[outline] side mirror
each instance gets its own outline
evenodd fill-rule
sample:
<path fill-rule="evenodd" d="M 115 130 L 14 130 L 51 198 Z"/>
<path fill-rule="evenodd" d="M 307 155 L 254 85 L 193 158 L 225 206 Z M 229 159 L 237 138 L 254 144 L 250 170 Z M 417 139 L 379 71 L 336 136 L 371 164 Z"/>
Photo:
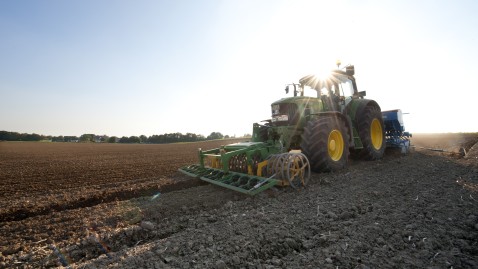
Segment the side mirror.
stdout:
<path fill-rule="evenodd" d="M 350 66 L 346 66 L 346 74 L 352 76 L 355 74 L 354 70 L 354 66 L 352 65 L 348 65 Z"/>
<path fill-rule="evenodd" d="M 364 98 L 362 97 L 366 96 L 366 91 L 360 91 L 359 93 L 358 91 L 358 95 L 360 98 Z"/>

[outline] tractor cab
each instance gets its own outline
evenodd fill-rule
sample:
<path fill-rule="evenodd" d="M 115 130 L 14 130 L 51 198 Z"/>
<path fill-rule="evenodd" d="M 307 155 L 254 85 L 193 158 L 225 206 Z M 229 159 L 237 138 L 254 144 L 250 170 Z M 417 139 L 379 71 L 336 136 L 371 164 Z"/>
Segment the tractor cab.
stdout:
<path fill-rule="evenodd" d="M 354 66 L 347 66 L 346 71 L 338 70 L 332 71 L 328 76 L 324 77 L 313 75 L 306 76 L 300 79 L 299 83 L 287 84 L 285 90 L 287 94 L 292 91 L 293 95 L 292 97 L 283 98 L 271 104 L 272 112 L 272 116 L 271 121 L 273 126 L 286 126 L 284 125 L 304 126 L 300 123 L 300 119 L 306 120 L 309 115 L 326 112 L 339 112 L 344 113 L 346 107 L 352 100 L 365 97 L 365 92 L 358 92 L 354 76 Z M 306 89 L 311 89 L 315 92 L 313 96 L 308 96 L 304 93 Z"/>
<path fill-rule="evenodd" d="M 317 97 L 321 100 L 324 105 L 324 111 L 333 111 L 344 112 L 345 108 L 350 102 L 353 99 L 362 98 L 365 96 L 365 92 L 358 92 L 354 76 L 354 66 L 347 66 L 345 71 L 339 70 L 335 70 L 325 77 L 321 77 L 314 75 L 309 75 L 304 77 L 299 80 L 299 84 L 302 90 L 306 87 L 313 89 L 317 92 Z"/>

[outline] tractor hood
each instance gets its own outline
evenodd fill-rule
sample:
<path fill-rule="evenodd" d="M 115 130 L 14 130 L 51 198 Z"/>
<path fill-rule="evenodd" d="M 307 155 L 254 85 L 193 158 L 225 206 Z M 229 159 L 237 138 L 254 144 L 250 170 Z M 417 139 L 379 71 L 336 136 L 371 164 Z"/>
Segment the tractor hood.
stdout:
<path fill-rule="evenodd" d="M 297 96 L 293 97 L 283 98 L 271 104 L 271 111 L 272 116 L 271 120 L 274 125 L 277 126 L 281 125 L 296 126 L 301 118 L 303 122 L 303 114 L 317 113 L 323 110 L 323 104 L 320 98 L 317 98 L 305 96 Z"/>
<path fill-rule="evenodd" d="M 307 104 L 312 101 L 316 101 L 317 98 L 310 97 L 306 96 L 298 96 L 296 97 L 291 97 L 281 98 L 281 99 L 276 101 L 271 104 L 273 106 L 278 104 L 289 103 L 293 103 L 297 104 L 299 103 L 303 104 Z"/>

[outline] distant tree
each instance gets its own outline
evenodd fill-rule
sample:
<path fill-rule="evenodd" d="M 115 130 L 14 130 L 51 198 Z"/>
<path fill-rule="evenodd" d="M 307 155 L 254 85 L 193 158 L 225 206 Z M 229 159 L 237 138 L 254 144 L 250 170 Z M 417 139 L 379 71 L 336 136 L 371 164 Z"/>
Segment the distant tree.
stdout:
<path fill-rule="evenodd" d="M 207 140 L 222 139 L 223 139 L 224 136 L 219 132 L 212 132 L 207 138 Z"/>
<path fill-rule="evenodd" d="M 32 134 L 22 134 L 22 139 L 20 140 L 25 141 L 38 141 L 42 140 L 42 136 L 34 133 Z"/>
<path fill-rule="evenodd" d="M 76 136 L 64 136 L 64 142 L 78 142 L 79 140 L 80 139 Z"/>
<path fill-rule="evenodd" d="M 64 137 L 60 135 L 61 136 L 53 136 L 51 140 L 53 141 L 51 142 L 65 142 L 65 141 Z"/>
<path fill-rule="evenodd" d="M 149 136 L 147 141 L 149 142 L 147 143 L 160 143 L 159 140 L 158 135 L 151 135 L 153 136 Z"/>
<path fill-rule="evenodd" d="M 180 141 L 181 142 L 191 142 L 196 141 L 197 135 L 192 133 L 187 133 L 184 135 L 181 134 Z"/>
<path fill-rule="evenodd" d="M 140 142 L 143 143 L 147 143 L 148 141 L 148 137 L 147 137 L 144 135 L 140 135 L 139 139 L 140 137 Z"/>
<path fill-rule="evenodd" d="M 150 143 L 161 143 L 159 144 L 166 143 L 189 142 L 203 141 L 207 139 L 203 136 L 203 135 L 191 133 L 181 134 L 183 133 L 167 133 L 165 134 L 157 135 L 153 135 L 147 138 L 147 142 Z"/>
<path fill-rule="evenodd" d="M 224 138 L 227 139 L 231 137 L 229 135 L 225 135 Z"/>
<path fill-rule="evenodd" d="M 135 136 L 132 136 L 128 137 L 124 136 L 120 138 L 118 142 L 121 143 L 140 143 L 141 141 L 139 137 Z"/>
<path fill-rule="evenodd" d="M 100 142 L 104 143 L 108 141 L 109 140 L 109 136 L 105 135 L 104 135 L 100 137 Z"/>
<path fill-rule="evenodd" d="M 94 142 L 95 134 L 84 134 L 82 135 L 81 135 L 79 140 L 81 141 L 79 142 Z"/>
<path fill-rule="evenodd" d="M 121 143 L 128 143 L 129 140 L 128 137 L 124 136 L 120 138 L 118 142 Z"/>
<path fill-rule="evenodd" d="M 19 141 L 21 138 L 20 134 L 16 132 L 0 131 L 0 140 L 9 141 Z"/>
<path fill-rule="evenodd" d="M 113 137 L 109 137 L 107 141 L 109 143 L 116 143 L 117 137 L 115 136 L 111 136 Z"/>
<path fill-rule="evenodd" d="M 4 140 L 5 141 L 38 141 L 47 140 L 56 141 L 60 141 L 60 142 L 64 140 L 63 136 L 58 136 L 58 137 L 47 135 L 42 135 L 34 133 L 28 134 L 30 133 L 23 133 L 4 131 L 0 131 L 0 141 Z"/>
<path fill-rule="evenodd" d="M 137 136 L 130 136 L 128 139 L 128 143 L 140 143 L 141 141 L 139 137 Z"/>

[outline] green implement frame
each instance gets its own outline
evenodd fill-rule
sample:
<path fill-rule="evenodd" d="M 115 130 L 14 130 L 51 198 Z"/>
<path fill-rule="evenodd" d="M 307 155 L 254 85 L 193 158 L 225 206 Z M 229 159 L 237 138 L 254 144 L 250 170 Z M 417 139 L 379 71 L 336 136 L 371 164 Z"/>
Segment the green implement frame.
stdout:
<path fill-rule="evenodd" d="M 199 148 L 199 165 L 191 165 L 179 168 L 179 171 L 187 175 L 198 178 L 204 181 L 243 193 L 250 195 L 254 195 L 280 183 L 280 181 L 271 177 L 267 178 L 262 176 L 264 167 L 267 163 L 266 158 L 278 151 L 275 147 L 263 142 L 242 142 L 227 145 L 222 147 L 204 151 Z"/>
<path fill-rule="evenodd" d="M 196 177 L 204 181 L 246 194 L 250 195 L 254 195 L 277 185 L 285 186 L 289 185 L 295 188 L 306 185 L 310 177 L 310 166 L 306 157 L 300 153 L 281 153 L 278 147 L 272 145 L 266 142 L 243 142 L 228 145 L 205 151 L 199 150 L 199 164 L 182 167 L 178 170 L 189 176 Z"/>
<path fill-rule="evenodd" d="M 280 180 L 256 176 L 252 176 L 234 172 L 224 173 L 221 169 L 207 168 L 203 168 L 197 165 L 190 165 L 179 169 L 180 172 L 193 177 L 198 177 L 202 180 L 223 187 L 249 195 L 254 195 L 272 187 L 280 183 Z"/>

